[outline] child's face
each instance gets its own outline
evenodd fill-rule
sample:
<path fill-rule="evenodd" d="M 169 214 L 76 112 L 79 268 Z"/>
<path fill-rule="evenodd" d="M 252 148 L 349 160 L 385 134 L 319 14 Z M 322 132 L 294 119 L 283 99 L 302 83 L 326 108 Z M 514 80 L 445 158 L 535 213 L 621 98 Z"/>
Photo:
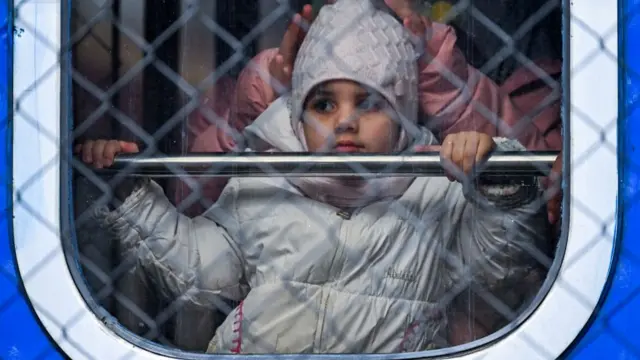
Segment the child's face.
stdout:
<path fill-rule="evenodd" d="M 305 103 L 305 120 L 303 126 L 305 137 L 310 152 L 340 152 L 387 153 L 393 150 L 398 139 L 399 133 L 398 123 L 392 119 L 393 110 L 390 104 L 383 98 L 373 91 L 362 86 L 355 82 L 346 80 L 334 80 L 319 85 L 309 95 Z"/>

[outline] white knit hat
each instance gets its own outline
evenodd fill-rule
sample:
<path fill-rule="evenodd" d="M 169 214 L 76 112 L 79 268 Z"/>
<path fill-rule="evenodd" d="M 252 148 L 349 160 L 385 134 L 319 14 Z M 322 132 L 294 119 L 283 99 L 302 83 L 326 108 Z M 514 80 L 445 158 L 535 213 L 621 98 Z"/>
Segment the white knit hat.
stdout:
<path fill-rule="evenodd" d="M 323 6 L 317 17 L 312 24 L 300 48 L 295 62 L 292 76 L 291 115 L 293 129 L 299 129 L 299 123 L 302 118 L 305 100 L 313 88 L 317 85 L 330 80 L 350 80 L 360 83 L 377 91 L 386 98 L 403 120 L 415 124 L 418 116 L 418 83 L 417 54 L 410 35 L 401 23 L 390 14 L 378 8 L 369 0 L 338 0 L 335 4 Z M 404 130 L 401 136 L 406 144 L 407 135 Z"/>

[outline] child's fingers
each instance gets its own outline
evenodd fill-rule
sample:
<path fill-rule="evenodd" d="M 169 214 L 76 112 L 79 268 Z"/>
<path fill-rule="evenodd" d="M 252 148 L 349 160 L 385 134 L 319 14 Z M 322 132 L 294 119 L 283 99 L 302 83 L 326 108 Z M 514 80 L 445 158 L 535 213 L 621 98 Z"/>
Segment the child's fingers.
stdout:
<path fill-rule="evenodd" d="M 495 144 L 491 138 L 487 136 L 488 137 L 483 137 L 478 144 L 478 150 L 475 156 L 475 161 L 477 162 L 481 162 L 487 159 L 487 158 L 494 149 L 495 148 Z"/>
<path fill-rule="evenodd" d="M 90 165 L 93 161 L 93 152 L 92 154 L 94 141 L 90 140 L 80 146 L 82 147 L 82 161 Z"/>
<path fill-rule="evenodd" d="M 447 136 L 444 141 L 442 146 L 441 147 L 441 156 L 443 159 L 447 159 L 451 160 L 454 146 L 454 142 L 451 136 Z"/>
<path fill-rule="evenodd" d="M 483 134 L 476 134 L 477 138 L 477 147 L 475 152 L 473 155 L 474 167 L 476 167 L 480 164 L 485 162 L 495 148 L 495 143 L 491 137 L 487 135 Z M 475 168 L 472 170 L 475 171 Z"/>
<path fill-rule="evenodd" d="M 106 145 L 106 141 L 104 140 L 98 140 L 94 142 L 92 149 L 92 156 L 94 168 L 95 167 L 99 169 L 103 167 L 104 161 L 104 150 Z"/>
<path fill-rule="evenodd" d="M 453 150 L 451 156 L 451 160 L 458 169 L 451 169 L 460 172 L 464 172 L 464 161 L 466 153 L 466 141 L 467 141 L 466 137 L 459 137 L 454 143 Z"/>
<path fill-rule="evenodd" d="M 456 165 L 452 162 L 452 158 L 454 147 L 454 141 L 451 136 L 447 136 L 442 146 L 440 155 L 443 168 L 446 176 L 450 181 L 454 181 L 455 177 L 452 176 L 451 167 Z"/>
<path fill-rule="evenodd" d="M 139 152 L 139 148 L 137 144 L 133 142 L 120 141 L 118 142 L 120 147 L 120 148 L 123 153 L 137 153 Z"/>
<path fill-rule="evenodd" d="M 96 168 L 101 168 L 112 165 L 115 157 L 119 153 L 136 153 L 140 151 L 137 144 L 133 142 L 129 142 L 114 140 L 90 140 L 82 144 L 79 144 L 74 147 L 74 152 L 79 155 L 84 163 L 92 165 Z"/>
<path fill-rule="evenodd" d="M 122 151 L 121 142 L 116 140 L 111 140 L 106 143 L 104 147 L 102 165 L 108 167 L 112 165 L 115 157 L 118 153 Z"/>
<path fill-rule="evenodd" d="M 472 174 L 475 170 L 476 163 L 477 163 L 476 159 L 480 153 L 480 146 L 479 139 L 472 135 L 467 137 L 465 144 L 465 147 L 463 155 L 462 163 L 461 167 L 464 174 L 468 176 Z"/>

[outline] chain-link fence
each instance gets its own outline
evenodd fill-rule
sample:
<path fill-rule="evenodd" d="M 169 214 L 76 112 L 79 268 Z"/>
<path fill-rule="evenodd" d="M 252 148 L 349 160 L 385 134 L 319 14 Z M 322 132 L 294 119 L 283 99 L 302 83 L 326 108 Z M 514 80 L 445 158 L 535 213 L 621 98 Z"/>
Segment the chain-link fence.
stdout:
<path fill-rule="evenodd" d="M 545 175 L 551 163 L 526 164 L 536 157 L 525 151 L 515 156 L 510 169 L 525 169 L 525 174 L 500 174 L 510 164 L 450 182 L 441 176 L 411 178 L 404 175 L 383 186 L 367 177 L 333 182 L 324 198 L 317 195 L 326 183 L 275 173 L 312 170 L 311 162 L 284 169 L 267 163 L 252 163 L 251 171 L 269 178 L 196 177 L 183 163 L 164 162 L 168 176 L 153 179 L 157 187 L 131 175 L 140 169 L 129 166 L 108 175 L 93 168 L 101 157 L 137 144 L 140 157 L 240 151 L 246 148 L 294 152 L 321 150 L 329 140 L 332 148 L 374 152 L 409 151 L 409 141 L 400 147 L 400 138 L 435 146 L 459 165 L 465 163 L 455 152 L 474 142 L 498 137 L 516 140 L 530 151 L 546 151 L 555 156 L 563 147 L 562 74 L 565 39 L 561 1 L 457 1 L 414 4 L 412 11 L 440 22 L 424 24 L 426 37 L 410 36 L 421 58 L 394 58 L 388 75 L 419 89 L 414 98 L 396 90 L 394 99 L 376 81 L 375 64 L 357 67 L 357 54 L 379 55 L 377 49 L 396 46 L 392 40 L 379 41 L 395 33 L 393 24 L 377 23 L 373 31 L 367 21 L 354 16 L 350 25 L 331 23 L 347 17 L 342 13 L 313 26 L 326 28 L 299 49 L 297 67 L 342 75 L 305 90 L 305 76 L 293 79 L 287 105 L 276 99 L 287 83 L 271 77 L 280 58 L 276 49 L 294 15 L 305 11 L 302 2 L 284 1 L 237 2 L 151 1 L 72 2 L 63 21 L 72 23 L 60 57 L 72 65 L 63 74 L 72 81 L 72 123 L 68 144 L 83 146 L 73 163 L 73 235 L 65 240 L 77 253 L 78 269 L 97 304 L 131 332 L 162 345 L 200 352 L 289 352 L 418 351 L 459 345 L 512 329 L 536 304 L 553 281 L 565 244 L 560 234 L 559 187 Z M 274 137 L 253 122 L 281 105 L 272 125 Z M 290 137 L 277 127 L 289 125 L 300 146 L 277 145 Z M 374 1 L 379 11 L 399 18 L 398 0 L 389 7 Z M 363 161 L 343 164 L 344 172 L 366 173 Z M 400 164 L 376 164 L 378 172 L 402 172 Z M 296 114 L 302 109 L 304 122 L 281 121 L 282 114 Z M 346 121 L 336 114 L 351 104 L 358 110 Z M 203 167 L 210 172 L 221 172 L 222 157 L 217 160 Z M 362 192 L 350 204 L 330 199 L 341 191 L 340 199 Z M 420 72 L 417 79 L 397 74 L 413 66 Z M 316 53 L 329 44 L 337 47 L 326 59 Z M 521 150 L 501 140 L 495 145 L 499 151 Z M 21 24 L 19 4 L 15 13 L 20 31 L 38 32 Z M 354 37 L 350 50 L 335 44 Z M 374 184 L 374 192 L 361 190 L 365 184 Z M 367 133 L 377 122 L 389 124 Z M 361 85 L 339 81 L 349 76 Z M 342 26 L 343 34 L 325 35 Z M 458 169 L 449 169 L 451 178 L 460 175 Z M 301 20 L 302 35 L 310 24 Z M 420 114 L 412 120 L 413 106 Z M 314 4 L 315 15 L 323 4 Z"/>

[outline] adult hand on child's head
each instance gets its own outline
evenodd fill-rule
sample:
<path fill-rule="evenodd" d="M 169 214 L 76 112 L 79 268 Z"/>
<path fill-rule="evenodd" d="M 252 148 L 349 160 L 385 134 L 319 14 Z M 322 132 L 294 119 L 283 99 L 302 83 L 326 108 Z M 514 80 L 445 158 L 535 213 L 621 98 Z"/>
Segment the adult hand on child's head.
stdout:
<path fill-rule="evenodd" d="M 297 53 L 307 31 L 309 26 L 313 20 L 313 8 L 308 4 L 303 7 L 302 11 L 294 16 L 285 33 L 278 50 L 278 54 L 269 62 L 269 71 L 271 78 L 271 84 L 274 90 L 278 93 L 286 92 L 290 87 L 293 67 Z"/>
<path fill-rule="evenodd" d="M 82 144 L 79 144 L 74 147 L 74 153 L 80 156 L 83 162 L 96 168 L 100 169 L 104 167 L 112 166 L 115 156 L 121 153 L 135 153 L 139 152 L 138 145 L 132 142 L 128 142 L 116 140 L 89 140 Z"/>
<path fill-rule="evenodd" d="M 434 48 L 430 48 L 433 44 L 428 43 L 428 33 L 432 25 L 432 21 L 415 10 L 415 9 L 413 0 L 384 0 L 387 5 L 398 17 L 402 19 L 403 24 L 409 31 L 414 36 L 413 41 L 420 56 L 419 60 L 419 64 L 426 65 L 430 56 L 426 57 L 424 55 L 428 53 L 432 56 L 438 51 Z"/>
<path fill-rule="evenodd" d="M 314 16 L 312 6 L 308 4 L 303 7 L 302 11 L 294 16 L 285 33 L 278 49 L 278 54 L 269 62 L 269 73 L 271 77 L 271 86 L 277 93 L 282 94 L 290 89 L 293 68 L 296 56 Z M 392 11 L 403 20 L 403 24 L 416 36 L 416 40 L 419 44 L 423 45 L 426 32 L 431 23 L 428 19 L 420 15 L 413 10 L 412 1 L 408 0 L 384 0 Z M 326 3 L 330 4 L 335 2 L 335 0 L 327 0 Z"/>
<path fill-rule="evenodd" d="M 390 9 L 395 12 L 398 17 L 402 19 L 404 25 L 411 33 L 417 37 L 420 44 L 424 44 L 424 40 L 427 30 L 431 25 L 431 21 L 427 18 L 421 15 L 414 9 L 414 5 L 412 0 L 385 0 L 385 2 Z"/>

